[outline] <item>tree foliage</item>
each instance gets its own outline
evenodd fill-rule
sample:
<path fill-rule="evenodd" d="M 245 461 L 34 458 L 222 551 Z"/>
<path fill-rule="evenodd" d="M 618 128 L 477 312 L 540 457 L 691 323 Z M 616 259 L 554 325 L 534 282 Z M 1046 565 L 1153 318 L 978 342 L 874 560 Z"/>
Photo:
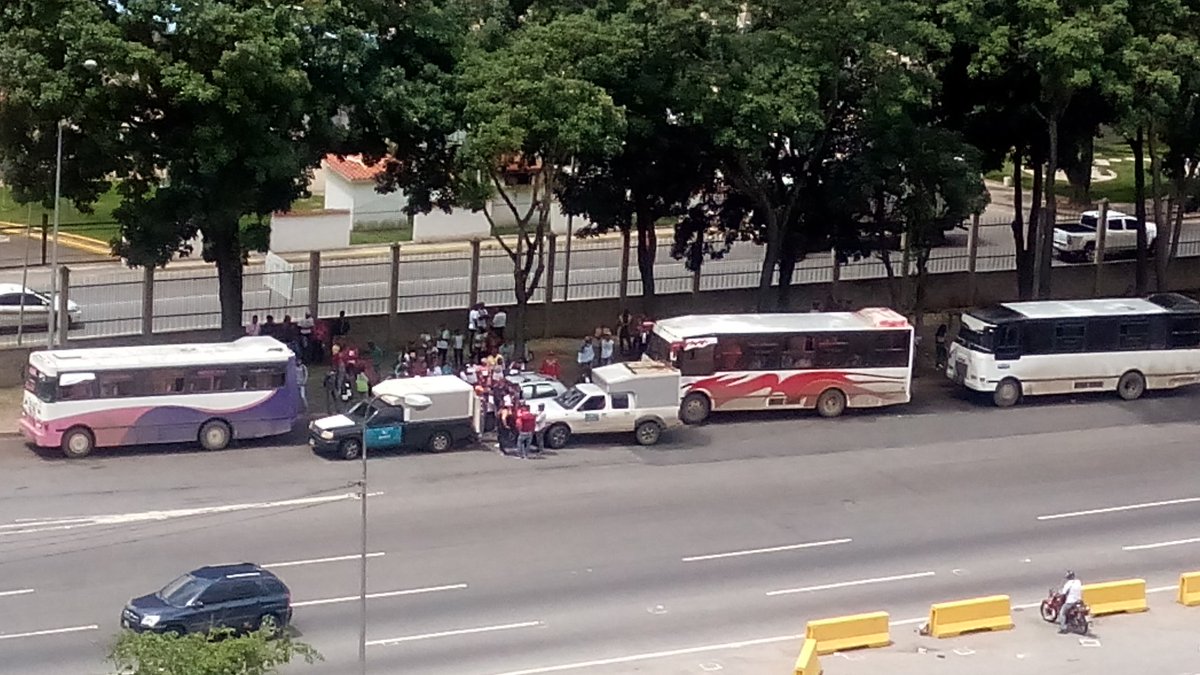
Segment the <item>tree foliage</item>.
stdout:
<path fill-rule="evenodd" d="M 273 637 L 262 630 L 242 635 L 236 635 L 229 631 L 221 630 L 210 634 L 192 633 L 179 636 L 172 634 L 122 632 L 111 647 L 109 659 L 116 669 L 114 675 L 272 675 L 279 672 L 280 667 L 290 663 L 301 662 L 312 664 L 322 660 L 320 654 L 309 645 L 293 640 L 285 634 Z"/>

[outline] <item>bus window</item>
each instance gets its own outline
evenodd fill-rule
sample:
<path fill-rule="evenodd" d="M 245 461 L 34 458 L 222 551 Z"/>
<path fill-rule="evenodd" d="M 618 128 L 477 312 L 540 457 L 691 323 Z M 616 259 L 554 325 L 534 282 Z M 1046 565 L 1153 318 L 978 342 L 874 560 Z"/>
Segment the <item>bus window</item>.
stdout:
<path fill-rule="evenodd" d="M 1168 336 L 1168 347 L 1173 349 L 1186 348 L 1194 348 L 1200 345 L 1200 318 L 1192 317 L 1175 318 L 1170 321 Z"/>
<path fill-rule="evenodd" d="M 1058 353 L 1071 353 L 1083 351 L 1086 323 L 1079 320 L 1067 320 L 1056 323 L 1054 333 L 1054 351 Z"/>
<path fill-rule="evenodd" d="M 99 391 L 100 398 L 115 398 L 130 397 L 140 395 L 144 392 L 133 374 L 114 371 L 100 373 L 98 377 Z"/>
<path fill-rule="evenodd" d="M 714 357 L 715 345 L 710 345 L 700 348 L 680 351 L 677 355 L 677 366 L 683 376 L 701 376 L 712 375 L 715 371 L 715 362 Z"/>

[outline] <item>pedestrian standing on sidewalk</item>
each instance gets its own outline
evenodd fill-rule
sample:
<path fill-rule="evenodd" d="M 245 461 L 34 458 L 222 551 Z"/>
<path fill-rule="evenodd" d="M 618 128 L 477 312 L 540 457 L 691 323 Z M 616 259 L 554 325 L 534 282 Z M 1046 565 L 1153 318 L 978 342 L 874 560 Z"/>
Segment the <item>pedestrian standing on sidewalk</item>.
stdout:
<path fill-rule="evenodd" d="M 455 329 L 452 338 L 454 361 L 454 365 L 460 368 L 465 365 L 464 356 L 464 337 L 461 329 Z"/>
<path fill-rule="evenodd" d="M 944 323 L 939 325 L 935 334 L 936 366 L 939 369 L 945 369 L 947 362 L 947 327 Z"/>
<path fill-rule="evenodd" d="M 518 434 L 518 446 L 519 456 L 523 459 L 528 459 L 530 449 L 532 445 L 533 437 L 536 427 L 536 419 L 530 410 L 527 405 L 521 404 L 518 410 L 516 420 L 516 427 Z"/>
<path fill-rule="evenodd" d="M 577 353 L 577 364 L 579 368 L 579 379 L 583 382 L 590 382 L 590 376 L 593 363 L 595 359 L 595 351 L 591 335 L 585 337 Z"/>
<path fill-rule="evenodd" d="M 502 307 L 497 309 L 491 319 L 491 325 L 496 336 L 502 343 L 505 339 L 505 331 L 507 320 L 507 313 Z"/>
<path fill-rule="evenodd" d="M 608 328 L 604 328 L 602 336 L 600 340 L 600 357 L 599 361 L 600 365 L 608 365 L 613 363 L 615 344 L 612 334 Z"/>

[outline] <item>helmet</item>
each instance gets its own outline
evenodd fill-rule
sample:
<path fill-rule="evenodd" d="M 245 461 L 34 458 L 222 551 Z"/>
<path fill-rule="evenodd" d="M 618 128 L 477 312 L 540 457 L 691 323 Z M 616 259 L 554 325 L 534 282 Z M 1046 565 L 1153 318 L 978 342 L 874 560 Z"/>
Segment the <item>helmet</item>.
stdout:
<path fill-rule="evenodd" d="M 1065 575 L 1066 580 L 1072 580 L 1076 578 L 1076 573 L 1072 570 L 1068 570 Z"/>

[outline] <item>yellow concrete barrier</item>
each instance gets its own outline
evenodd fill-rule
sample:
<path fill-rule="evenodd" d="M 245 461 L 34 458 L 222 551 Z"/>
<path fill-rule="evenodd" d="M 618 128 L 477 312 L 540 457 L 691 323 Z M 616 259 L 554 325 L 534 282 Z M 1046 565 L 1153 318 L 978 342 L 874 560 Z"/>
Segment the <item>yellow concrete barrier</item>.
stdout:
<path fill-rule="evenodd" d="M 819 662 L 817 651 L 817 642 L 812 639 L 806 639 L 803 644 L 802 648 L 795 665 L 794 675 L 822 675 L 824 672 Z"/>
<path fill-rule="evenodd" d="M 1142 579 L 1131 579 L 1118 581 L 1083 585 L 1083 600 L 1093 616 L 1099 616 L 1118 613 L 1143 612 L 1148 609 L 1146 594 L 1146 582 Z"/>
<path fill-rule="evenodd" d="M 1195 606 L 1200 605 L 1200 572 L 1194 572 L 1190 573 L 1184 573 L 1180 577 L 1179 591 L 1177 597 L 1177 602 L 1185 606 Z"/>
<path fill-rule="evenodd" d="M 891 644 L 889 629 L 889 615 L 885 611 L 819 620 L 809 621 L 806 630 L 806 640 L 814 641 L 817 653 L 823 655 L 843 650 L 850 649 L 887 646 Z"/>
<path fill-rule="evenodd" d="M 1005 630 L 1013 628 L 1010 597 L 1006 595 L 997 595 L 959 601 L 940 603 L 931 606 L 928 628 L 930 635 L 940 638 L 951 637 L 970 632 L 990 630 Z"/>

